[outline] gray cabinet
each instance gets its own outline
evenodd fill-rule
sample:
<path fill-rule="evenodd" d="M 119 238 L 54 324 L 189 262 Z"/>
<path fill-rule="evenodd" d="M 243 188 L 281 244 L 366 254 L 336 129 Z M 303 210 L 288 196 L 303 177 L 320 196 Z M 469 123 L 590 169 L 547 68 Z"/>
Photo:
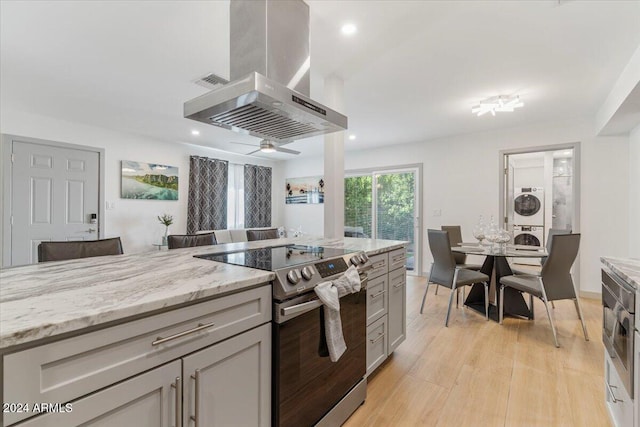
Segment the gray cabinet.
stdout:
<path fill-rule="evenodd" d="M 396 250 L 369 256 L 373 267 L 368 273 L 367 300 L 367 377 L 406 339 L 406 251 L 404 247 Z"/>
<path fill-rule="evenodd" d="M 179 425 L 180 418 L 180 391 L 177 387 L 181 373 L 181 361 L 175 361 L 137 376 L 66 405 L 61 410 L 44 414 L 25 421 L 16 425 L 22 427 L 51 427 L 89 425 L 94 426 L 119 426 L 136 425 L 136 427 L 163 427 Z"/>
<path fill-rule="evenodd" d="M 261 426 L 265 427 L 270 425 L 271 351 L 271 327 L 267 324 L 183 358 L 184 386 L 184 401 L 183 426 Z"/>
<path fill-rule="evenodd" d="M 382 364 L 387 357 L 388 340 L 387 329 L 387 316 L 382 316 L 367 327 L 367 369 L 366 374 L 367 376 Z"/>
<path fill-rule="evenodd" d="M 406 270 L 404 266 L 389 273 L 389 293 L 388 326 L 389 344 L 388 353 L 391 354 L 406 338 Z"/>
<path fill-rule="evenodd" d="M 197 371 L 204 375 L 200 381 L 203 413 L 213 421 L 198 424 L 202 426 L 227 425 L 268 425 L 270 414 L 270 351 L 271 287 L 267 285 L 109 327 L 3 355 L 3 401 L 8 402 L 69 402 L 73 408 L 73 418 L 66 414 L 42 414 L 32 411 L 3 413 L 3 424 L 9 426 L 25 419 L 24 425 L 44 426 L 53 425 L 106 425 L 167 426 L 180 425 L 181 420 L 189 421 L 191 407 L 177 408 L 173 402 L 182 401 L 182 392 L 191 399 Z M 209 413 L 211 397 L 222 402 L 228 416 L 235 415 L 236 422 L 218 412 L 212 419 Z M 120 422 L 118 417 L 126 417 L 126 421 Z M 179 413 L 176 425 L 176 407 Z"/>
<path fill-rule="evenodd" d="M 388 299 L 388 274 L 383 275 L 369 280 L 367 287 L 367 324 L 371 323 L 387 313 Z"/>

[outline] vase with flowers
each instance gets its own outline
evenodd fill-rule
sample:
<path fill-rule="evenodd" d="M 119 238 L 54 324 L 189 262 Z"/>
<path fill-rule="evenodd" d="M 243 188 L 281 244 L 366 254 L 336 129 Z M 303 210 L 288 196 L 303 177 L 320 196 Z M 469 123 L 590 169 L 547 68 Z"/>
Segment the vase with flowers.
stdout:
<path fill-rule="evenodd" d="M 173 216 L 168 214 L 164 214 L 161 216 L 156 217 L 158 218 L 159 222 L 165 226 L 165 233 L 163 237 L 162 238 L 162 245 L 166 245 L 168 241 L 169 227 L 173 222 Z"/>

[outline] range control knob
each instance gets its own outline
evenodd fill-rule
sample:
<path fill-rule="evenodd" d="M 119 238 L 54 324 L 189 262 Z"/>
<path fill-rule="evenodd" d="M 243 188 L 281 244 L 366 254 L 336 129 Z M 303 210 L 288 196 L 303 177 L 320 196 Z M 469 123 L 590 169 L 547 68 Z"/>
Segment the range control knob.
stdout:
<path fill-rule="evenodd" d="M 360 260 L 358 256 L 354 256 L 350 258 L 351 265 L 352 263 L 354 266 L 358 266 L 360 264 Z"/>
<path fill-rule="evenodd" d="M 294 270 L 290 270 L 287 274 L 287 280 L 292 284 L 297 284 L 300 280 L 301 279 L 299 270 L 295 269 Z"/>
<path fill-rule="evenodd" d="M 314 274 L 314 272 L 312 268 L 308 266 L 306 266 L 302 268 L 301 273 L 302 277 L 306 280 L 311 280 Z"/>
<path fill-rule="evenodd" d="M 362 263 L 366 263 L 369 259 L 367 255 L 364 253 L 360 255 L 360 260 L 361 258 Z"/>

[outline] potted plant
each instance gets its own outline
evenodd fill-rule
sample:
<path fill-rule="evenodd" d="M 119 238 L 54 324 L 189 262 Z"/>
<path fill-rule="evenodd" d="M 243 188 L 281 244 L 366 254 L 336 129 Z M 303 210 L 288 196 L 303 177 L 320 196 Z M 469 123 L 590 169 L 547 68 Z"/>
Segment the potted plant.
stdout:
<path fill-rule="evenodd" d="M 173 216 L 168 214 L 164 214 L 161 216 L 156 217 L 158 218 L 159 222 L 165 226 L 165 233 L 162 239 L 162 244 L 166 246 L 168 239 L 169 227 L 173 222 Z"/>

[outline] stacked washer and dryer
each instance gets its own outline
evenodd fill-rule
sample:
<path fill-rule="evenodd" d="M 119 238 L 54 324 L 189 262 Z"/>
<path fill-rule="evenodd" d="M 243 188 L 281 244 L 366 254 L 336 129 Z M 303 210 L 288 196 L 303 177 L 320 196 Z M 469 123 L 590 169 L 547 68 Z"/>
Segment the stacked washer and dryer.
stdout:
<path fill-rule="evenodd" d="M 542 187 L 521 187 L 515 189 L 514 200 L 514 217 L 513 221 L 514 227 L 514 244 L 519 245 L 540 246 L 544 246 L 545 242 L 544 223 L 544 192 Z"/>

